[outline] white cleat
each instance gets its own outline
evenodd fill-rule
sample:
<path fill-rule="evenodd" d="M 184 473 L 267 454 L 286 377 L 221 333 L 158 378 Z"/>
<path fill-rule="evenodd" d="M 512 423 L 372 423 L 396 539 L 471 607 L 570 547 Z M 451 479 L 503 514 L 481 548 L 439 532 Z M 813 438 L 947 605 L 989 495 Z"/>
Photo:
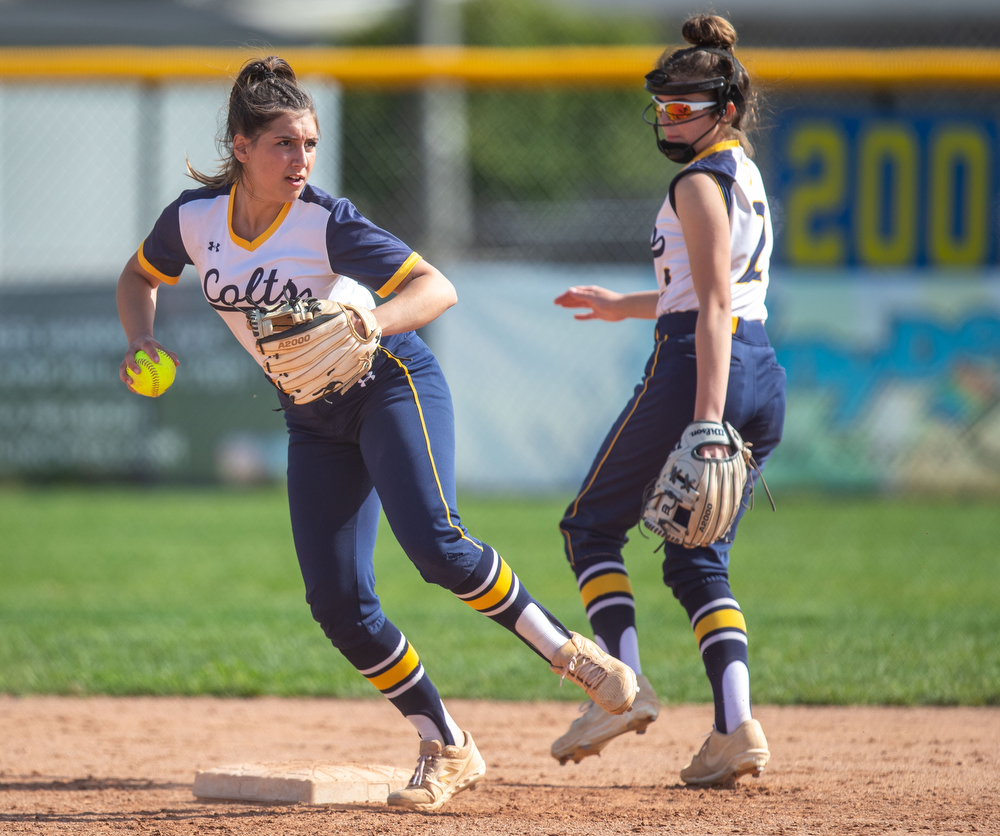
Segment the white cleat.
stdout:
<path fill-rule="evenodd" d="M 701 786 L 710 786 L 736 780 L 746 773 L 758 778 L 771 757 L 767 742 L 758 720 L 750 719 L 741 724 L 735 731 L 729 734 L 723 734 L 713 729 L 688 766 L 681 770 L 680 777 L 685 783 Z"/>
<path fill-rule="evenodd" d="M 659 706 L 655 692 L 645 676 L 637 675 L 638 691 L 630 711 L 623 715 L 609 714 L 592 701 L 585 703 L 584 713 L 572 723 L 568 731 L 551 745 L 551 755 L 564 765 L 570 760 L 577 764 L 590 755 L 598 755 L 613 738 L 632 731 L 643 735 L 648 726 L 658 718 Z"/>
<path fill-rule="evenodd" d="M 636 676 L 630 667 L 604 651 L 594 642 L 572 631 L 571 637 L 557 652 L 550 664 L 550 669 L 562 679 L 568 679 L 581 687 L 594 702 L 609 714 L 620 715 L 630 710 L 637 692 Z"/>
<path fill-rule="evenodd" d="M 470 734 L 464 731 L 465 739 L 464 746 L 443 746 L 438 739 L 421 740 L 419 757 L 416 769 L 407 786 L 388 795 L 387 804 L 412 810 L 431 812 L 438 810 L 455 794 L 469 788 L 474 788 L 475 783 L 483 777 L 486 771 L 486 766 Z"/>

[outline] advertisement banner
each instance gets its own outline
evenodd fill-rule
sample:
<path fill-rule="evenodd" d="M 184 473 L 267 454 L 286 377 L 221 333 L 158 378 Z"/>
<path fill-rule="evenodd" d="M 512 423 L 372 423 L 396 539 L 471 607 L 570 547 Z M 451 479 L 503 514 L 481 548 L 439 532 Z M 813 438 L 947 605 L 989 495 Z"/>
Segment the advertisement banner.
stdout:
<path fill-rule="evenodd" d="M 768 141 L 773 178 L 771 193 L 780 209 L 781 232 L 774 255 L 775 261 L 791 267 L 938 268 L 949 269 L 997 264 L 1000 188 L 997 121 L 971 111 L 898 112 L 891 110 L 849 110 L 844 108 L 816 109 L 791 108 L 782 112 Z"/>

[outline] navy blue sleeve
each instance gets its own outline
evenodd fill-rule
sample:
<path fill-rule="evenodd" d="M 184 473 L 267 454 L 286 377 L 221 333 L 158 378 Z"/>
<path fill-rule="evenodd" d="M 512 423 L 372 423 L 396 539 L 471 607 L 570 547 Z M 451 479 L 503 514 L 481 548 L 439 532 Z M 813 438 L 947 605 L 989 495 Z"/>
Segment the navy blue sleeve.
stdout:
<path fill-rule="evenodd" d="M 164 209 L 154 226 L 150 234 L 141 244 L 138 251 L 138 258 L 142 267 L 163 281 L 172 284 L 177 282 L 185 265 L 193 263 L 183 244 L 179 224 L 179 208 L 184 198 L 183 194 Z"/>
<path fill-rule="evenodd" d="M 329 260 L 333 272 L 350 277 L 369 287 L 383 297 L 388 296 L 406 276 L 421 257 L 395 236 L 377 226 L 361 215 L 351 202 L 345 199 L 331 200 L 331 215 L 327 225 L 326 240 Z"/>

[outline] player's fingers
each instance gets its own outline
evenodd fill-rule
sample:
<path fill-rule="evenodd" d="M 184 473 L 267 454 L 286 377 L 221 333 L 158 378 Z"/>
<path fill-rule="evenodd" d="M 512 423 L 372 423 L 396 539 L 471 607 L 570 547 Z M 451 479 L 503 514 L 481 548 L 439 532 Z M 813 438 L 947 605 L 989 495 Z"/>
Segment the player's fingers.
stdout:
<path fill-rule="evenodd" d="M 133 383 L 133 379 L 128 372 L 129 366 L 124 360 L 120 366 L 119 373 L 120 378 L 129 390 L 129 391 L 134 392 Z M 137 367 L 135 368 L 136 374 L 141 373 L 141 369 Z"/>
<path fill-rule="evenodd" d="M 570 288 L 568 292 L 572 292 L 578 299 L 588 299 L 601 298 L 607 295 L 608 291 L 600 286 L 588 285 L 586 286 L 575 286 Z"/>
<path fill-rule="evenodd" d="M 575 313 L 574 318 L 578 320 L 588 320 L 601 318 L 600 317 L 596 310 L 592 310 L 588 313 L 576 314 Z"/>
<path fill-rule="evenodd" d="M 127 374 L 126 369 L 129 369 L 137 374 L 141 373 L 141 368 L 135 358 L 135 352 L 140 349 L 130 349 L 126 354 L 120 369 L 120 374 L 126 375 L 122 378 L 125 382 L 129 382 L 131 379 L 126 380 Z"/>
<path fill-rule="evenodd" d="M 699 453 L 706 458 L 725 458 L 731 455 L 731 450 L 728 446 L 722 445 L 706 445 L 699 449 Z"/>
<path fill-rule="evenodd" d="M 135 356 L 137 352 L 142 351 L 151 359 L 156 361 L 158 357 L 157 351 L 158 345 L 155 341 L 148 339 L 140 339 L 128 345 L 120 371 L 120 375 L 124 373 L 127 378 L 126 368 L 137 374 L 141 374 L 142 368 L 138 363 Z M 126 383 L 130 383 L 131 377 L 128 381 L 122 378 Z"/>
<path fill-rule="evenodd" d="M 156 341 L 151 341 L 142 344 L 140 347 L 154 363 L 158 363 L 162 362 L 161 353 L 169 357 L 173 362 L 175 366 L 179 366 L 179 361 L 176 354 L 166 349 Z"/>
<path fill-rule="evenodd" d="M 573 290 L 568 290 L 557 297 L 554 301 L 555 304 L 565 307 L 580 307 L 586 305 Z"/>
<path fill-rule="evenodd" d="M 177 354 L 166 349 L 161 348 L 160 350 L 172 360 L 175 366 L 180 366 L 179 360 Z"/>

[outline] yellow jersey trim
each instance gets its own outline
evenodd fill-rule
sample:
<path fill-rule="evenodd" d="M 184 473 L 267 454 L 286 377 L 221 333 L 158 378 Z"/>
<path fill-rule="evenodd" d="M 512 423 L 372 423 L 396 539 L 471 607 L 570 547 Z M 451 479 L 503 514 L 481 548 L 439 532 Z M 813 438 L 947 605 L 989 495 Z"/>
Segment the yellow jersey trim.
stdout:
<path fill-rule="evenodd" d="M 380 675 L 370 677 L 366 677 L 373 686 L 381 691 L 389 689 L 398 684 L 414 671 L 420 663 L 418 655 L 411 644 L 401 659 L 388 670 Z"/>
<path fill-rule="evenodd" d="M 396 289 L 396 288 L 423 257 L 413 251 L 393 275 L 376 293 L 382 298 L 385 298 Z"/>
<path fill-rule="evenodd" d="M 603 595 L 614 592 L 633 594 L 629 576 L 617 572 L 613 572 L 593 579 L 585 583 L 580 591 L 584 606 L 588 607 L 594 599 Z"/>
<path fill-rule="evenodd" d="M 259 236 L 252 241 L 248 241 L 240 237 L 234 232 L 232 222 L 236 189 L 238 184 L 234 183 L 229 196 L 227 215 L 227 224 L 231 240 L 238 246 L 249 251 L 254 251 L 266 242 L 278 229 L 291 209 L 292 203 L 285 203 L 270 226 Z"/>
<path fill-rule="evenodd" d="M 720 181 L 717 175 L 713 172 L 709 172 L 718 189 L 723 202 L 727 209 L 727 216 L 729 209 L 729 202 L 727 199 L 726 194 Z"/>
<path fill-rule="evenodd" d="M 716 630 L 726 628 L 735 628 L 746 634 L 746 625 L 744 617 L 741 611 L 732 609 L 724 609 L 709 614 L 699 620 L 694 629 L 696 639 L 699 643 L 705 635 Z"/>
<path fill-rule="evenodd" d="M 148 261 L 143 252 L 144 240 L 137 252 L 137 257 L 140 264 L 146 271 L 163 282 L 174 286 L 178 281 L 180 276 L 171 277 L 159 270 Z"/>
<path fill-rule="evenodd" d="M 738 147 L 740 146 L 739 140 L 727 140 L 712 145 L 707 148 L 695 156 L 687 165 L 689 166 L 712 154 L 716 153 L 720 151 Z"/>

